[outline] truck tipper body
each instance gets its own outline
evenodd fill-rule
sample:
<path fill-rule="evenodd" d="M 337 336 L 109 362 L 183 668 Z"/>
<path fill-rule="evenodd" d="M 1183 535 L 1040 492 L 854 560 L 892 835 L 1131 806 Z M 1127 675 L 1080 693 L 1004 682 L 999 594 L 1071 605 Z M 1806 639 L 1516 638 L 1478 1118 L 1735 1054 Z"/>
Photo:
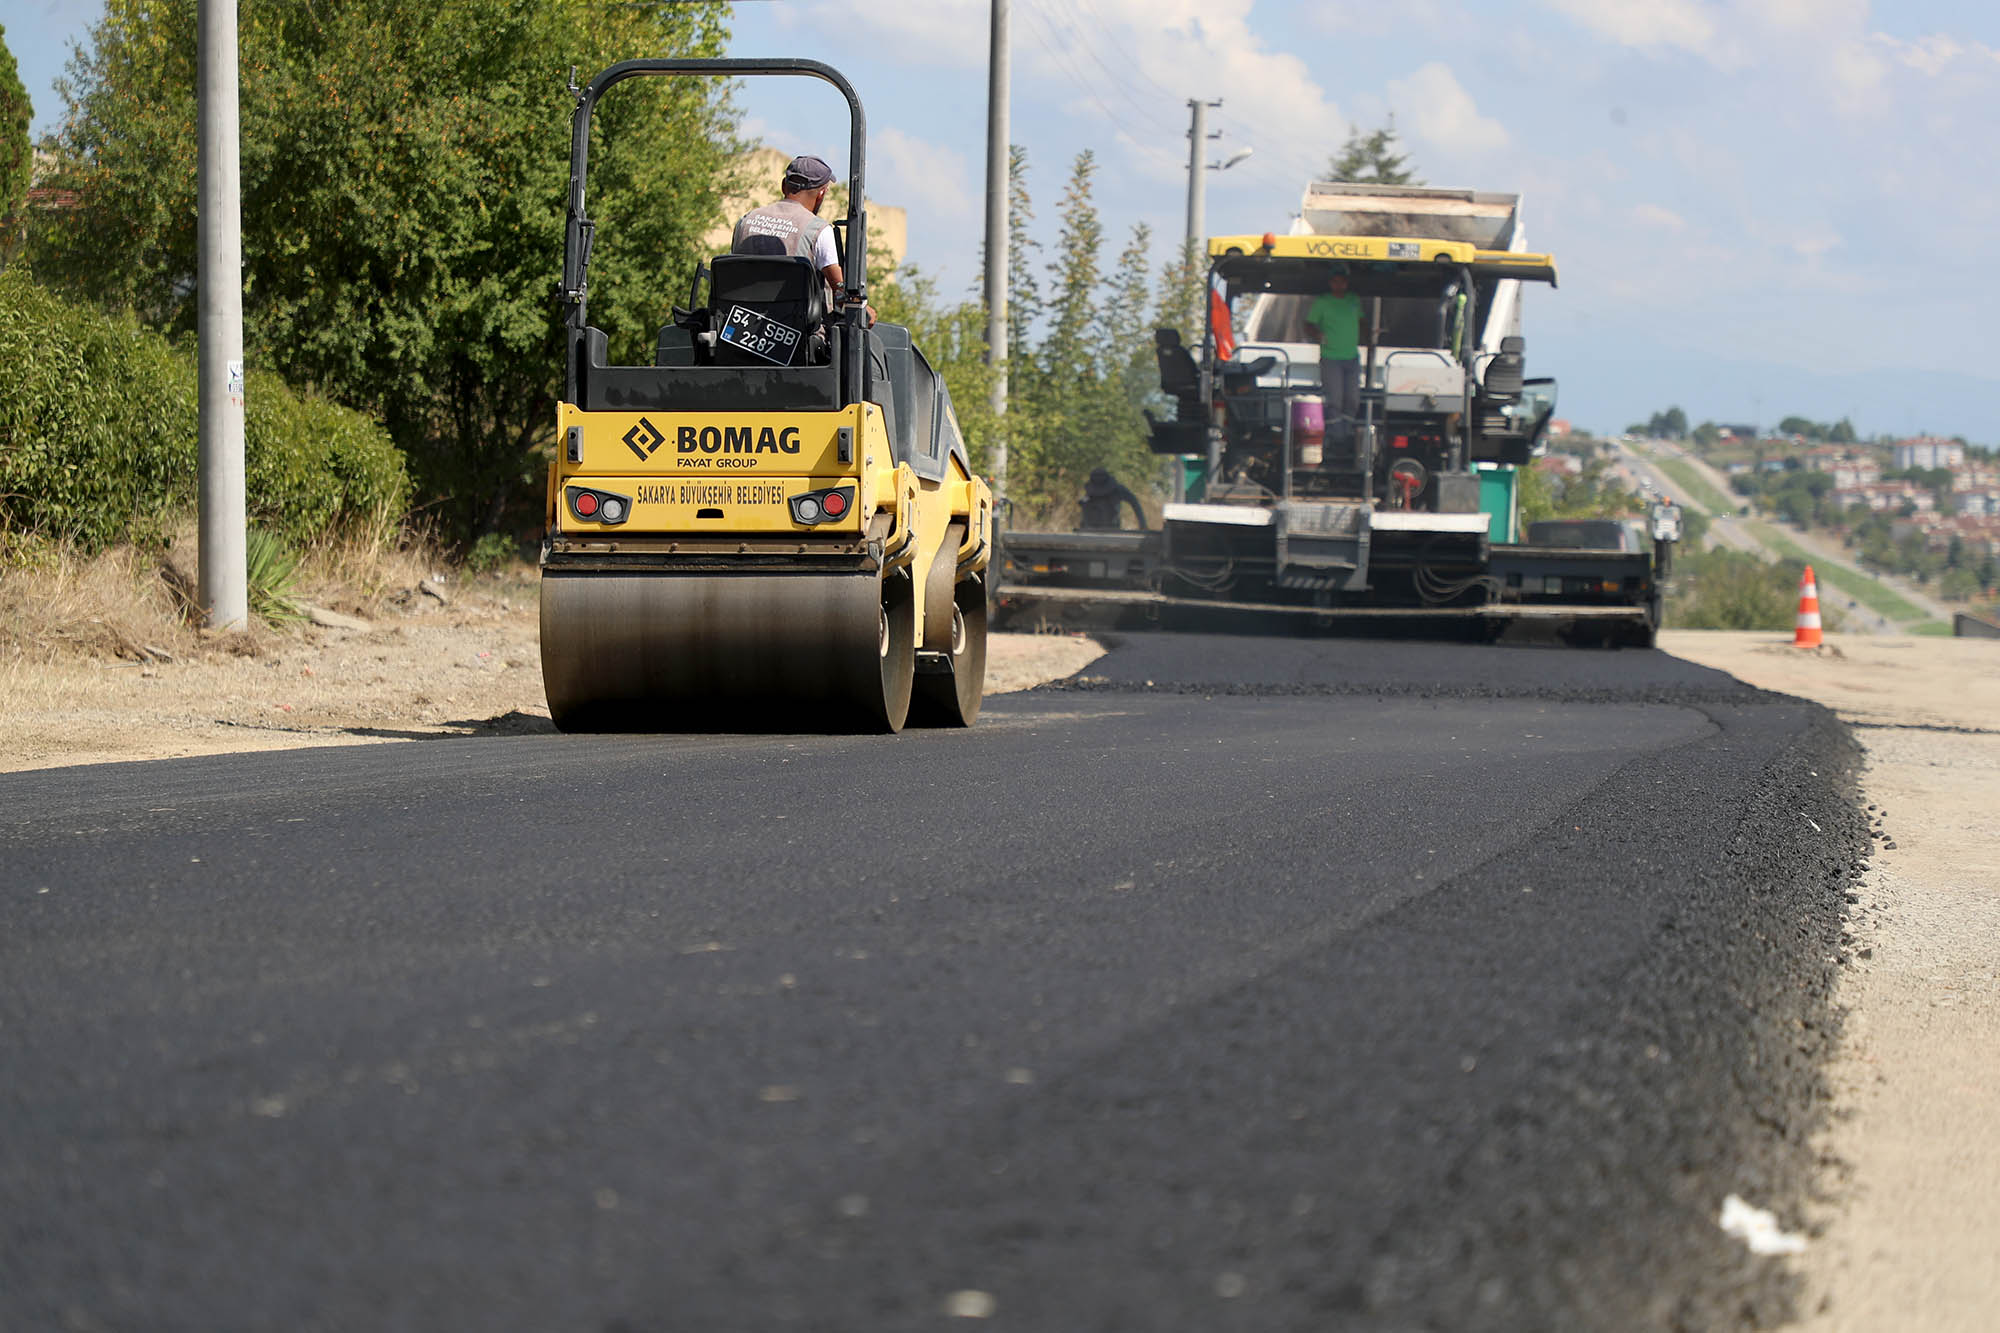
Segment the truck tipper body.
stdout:
<path fill-rule="evenodd" d="M 1453 617 L 1499 627 L 1525 620 L 1550 620 L 1576 637 L 1648 644 L 1657 625 L 1669 543 L 1662 537 L 1639 551 L 1523 540 L 1517 474 L 1539 450 L 1555 406 L 1554 380 L 1528 377 L 1522 322 L 1524 288 L 1557 283 L 1554 259 L 1528 250 L 1518 194 L 1314 182 L 1287 235 L 1219 236 L 1208 241 L 1210 297 L 1199 337 L 1164 328 L 1154 336 L 1168 415 L 1148 418 L 1153 451 L 1184 460 L 1159 531 L 1007 532 L 996 599 L 1003 617 L 1076 618 L 1067 613 L 1183 606 L 1252 608 L 1322 617 Z M 1336 384 L 1323 384 L 1319 339 L 1307 320 L 1313 302 L 1337 275 L 1360 306 L 1352 412 Z"/>

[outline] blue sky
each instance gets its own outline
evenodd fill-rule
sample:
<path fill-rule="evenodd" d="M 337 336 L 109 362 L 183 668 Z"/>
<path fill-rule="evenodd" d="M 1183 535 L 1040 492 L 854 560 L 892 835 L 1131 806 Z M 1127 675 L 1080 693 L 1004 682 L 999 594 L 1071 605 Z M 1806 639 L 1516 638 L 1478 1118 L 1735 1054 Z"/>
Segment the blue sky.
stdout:
<path fill-rule="evenodd" d="M 1069 159 L 1089 147 L 1101 162 L 1097 196 L 1115 249 L 1135 222 L 1151 226 L 1163 259 L 1185 224 L 1187 98 L 1222 98 L 1214 158 L 1248 145 L 1255 155 L 1231 171 L 1208 174 L 1211 232 L 1282 230 L 1303 186 L 1355 124 L 1371 128 L 1393 111 L 1412 164 L 1429 184 L 1524 192 L 1530 245 L 1558 255 L 1563 288 L 1531 293 L 1527 332 L 1532 369 L 1561 379 L 1563 416 L 1611 430 L 1675 401 L 1697 419 L 1770 422 L 1787 413 L 1853 417 L 1864 431 L 1959 433 L 1986 443 L 2000 437 L 2000 272 L 1986 252 L 2000 217 L 2000 5 L 1936 0 L 1871 5 L 1867 0 L 1368 0 L 1014 0 L 1013 138 L 1028 148 L 1041 231 L 1048 237 Z M 911 258 L 953 293 L 970 290 L 981 239 L 987 0 L 750 0 L 737 6 L 733 55 L 810 55 L 841 67 L 859 88 L 871 121 L 871 196 L 910 208 Z M 778 147 L 845 159 L 845 120 L 831 92 L 803 82 L 758 81 L 741 98 L 752 131 Z M 95 0 L 13 0 L 5 28 L 44 130 L 58 110 L 47 86 L 99 7 Z"/>

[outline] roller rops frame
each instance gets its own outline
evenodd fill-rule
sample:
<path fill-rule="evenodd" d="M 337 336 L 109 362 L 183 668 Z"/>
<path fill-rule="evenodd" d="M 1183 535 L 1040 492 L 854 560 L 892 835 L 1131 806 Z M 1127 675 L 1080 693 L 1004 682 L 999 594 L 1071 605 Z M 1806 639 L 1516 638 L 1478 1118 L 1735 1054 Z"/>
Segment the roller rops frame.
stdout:
<path fill-rule="evenodd" d="M 843 275 L 839 321 L 858 336 L 866 321 L 867 230 L 865 206 L 866 115 L 851 83 L 832 66 L 810 59 L 633 59 L 610 65 L 579 88 L 572 68 L 570 89 L 575 97 L 561 295 L 564 303 L 570 400 L 575 401 L 578 346 L 586 338 L 589 259 L 596 226 L 587 215 L 586 189 L 591 118 L 606 91 L 634 77 L 770 75 L 815 78 L 833 86 L 845 100 L 850 114 L 848 208 L 840 223 Z M 864 337 L 850 336 L 842 339 L 844 362 L 841 379 L 845 389 L 843 405 L 867 398 L 869 361 Z"/>

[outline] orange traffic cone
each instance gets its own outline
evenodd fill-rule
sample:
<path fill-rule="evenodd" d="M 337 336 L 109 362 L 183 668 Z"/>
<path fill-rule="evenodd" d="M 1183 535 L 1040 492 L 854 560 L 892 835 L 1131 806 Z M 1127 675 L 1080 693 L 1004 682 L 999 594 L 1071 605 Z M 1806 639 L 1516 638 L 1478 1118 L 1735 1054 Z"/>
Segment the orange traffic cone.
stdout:
<path fill-rule="evenodd" d="M 1804 570 L 1800 586 L 1800 596 L 1795 633 L 1794 646 L 1804 648 L 1822 646 L 1822 628 L 1815 574 L 1811 566 L 1807 565 Z"/>

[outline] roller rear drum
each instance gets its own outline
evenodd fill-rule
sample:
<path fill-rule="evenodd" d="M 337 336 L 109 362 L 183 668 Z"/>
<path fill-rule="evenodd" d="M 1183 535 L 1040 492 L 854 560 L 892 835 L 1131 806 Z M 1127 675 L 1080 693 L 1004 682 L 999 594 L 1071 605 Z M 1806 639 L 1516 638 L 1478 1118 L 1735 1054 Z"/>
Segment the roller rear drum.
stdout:
<path fill-rule="evenodd" d="M 916 633 L 909 575 L 625 572 L 544 570 L 540 621 L 544 681 L 552 718 L 562 730 L 785 730 L 892 732 L 901 730 L 911 704 Z"/>

